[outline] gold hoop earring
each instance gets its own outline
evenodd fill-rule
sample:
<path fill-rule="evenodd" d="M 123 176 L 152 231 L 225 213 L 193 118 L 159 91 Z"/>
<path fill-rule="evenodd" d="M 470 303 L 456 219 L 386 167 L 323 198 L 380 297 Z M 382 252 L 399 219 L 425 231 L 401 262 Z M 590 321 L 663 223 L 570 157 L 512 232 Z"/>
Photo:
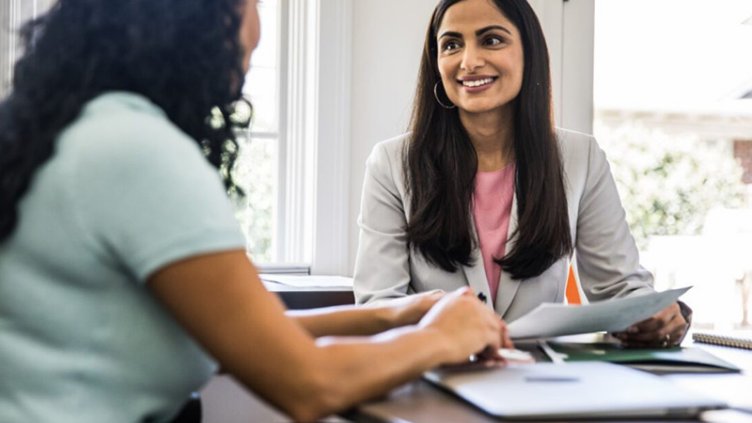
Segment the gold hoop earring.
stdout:
<path fill-rule="evenodd" d="M 450 102 L 450 106 L 448 106 L 441 101 L 438 94 L 438 85 L 439 83 L 438 80 L 434 86 L 434 90 L 433 90 L 435 98 L 438 104 L 442 107 L 446 109 L 452 109 L 456 108 L 456 105 L 455 105 Z"/>

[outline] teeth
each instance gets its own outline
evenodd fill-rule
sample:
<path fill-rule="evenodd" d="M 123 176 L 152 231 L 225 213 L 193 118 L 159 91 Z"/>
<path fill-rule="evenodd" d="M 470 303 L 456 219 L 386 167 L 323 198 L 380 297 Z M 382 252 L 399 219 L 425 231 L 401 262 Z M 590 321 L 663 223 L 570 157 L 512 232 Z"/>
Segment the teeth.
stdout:
<path fill-rule="evenodd" d="M 484 78 L 486 79 L 476 80 L 466 81 L 462 81 L 463 86 L 470 87 L 476 87 L 487 84 L 491 83 L 493 80 L 493 78 Z"/>

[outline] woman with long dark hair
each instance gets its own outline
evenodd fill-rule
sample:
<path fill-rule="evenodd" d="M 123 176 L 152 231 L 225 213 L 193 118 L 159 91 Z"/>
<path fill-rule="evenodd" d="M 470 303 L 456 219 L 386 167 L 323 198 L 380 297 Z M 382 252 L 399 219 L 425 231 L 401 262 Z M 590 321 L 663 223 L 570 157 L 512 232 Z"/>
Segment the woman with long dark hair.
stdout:
<path fill-rule="evenodd" d="M 554 128 L 551 106 L 551 88 L 547 46 L 539 23 L 527 0 L 441 0 L 435 9 L 425 39 L 409 134 L 376 145 L 368 160 L 359 221 L 361 232 L 354 278 L 356 298 L 360 303 L 373 303 L 423 291 L 470 286 L 506 321 L 514 320 L 543 302 L 562 302 L 573 252 L 583 291 L 591 302 L 652 291 L 652 275 L 639 265 L 638 254 L 604 154 L 591 136 Z M 619 336 L 629 344 L 675 345 L 682 340 L 688 325 L 688 308 L 677 303 Z"/>
<path fill-rule="evenodd" d="M 296 420 L 313 420 L 379 394 L 439 364 L 462 362 L 470 355 L 487 349 L 494 361 L 496 348 L 510 344 L 501 321 L 466 289 L 446 295 L 427 295 L 387 307 L 337 309 L 285 315 L 281 302 L 264 288 L 245 252 L 245 244 L 225 193 L 242 194 L 231 176 L 238 149 L 234 134 L 233 105 L 240 101 L 241 85 L 259 35 L 256 0 L 58 0 L 49 13 L 24 28 L 25 53 L 16 65 L 11 92 L 0 104 L 0 358 L 0 422 L 157 422 L 170 420 L 191 392 L 199 388 L 218 366 Z"/>

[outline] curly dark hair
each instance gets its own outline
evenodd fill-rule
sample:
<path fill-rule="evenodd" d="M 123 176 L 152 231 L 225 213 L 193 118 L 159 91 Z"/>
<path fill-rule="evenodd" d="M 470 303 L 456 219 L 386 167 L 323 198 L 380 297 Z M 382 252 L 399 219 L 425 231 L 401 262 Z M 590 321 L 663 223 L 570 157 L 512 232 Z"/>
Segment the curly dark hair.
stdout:
<path fill-rule="evenodd" d="M 171 121 L 200 145 L 210 163 L 219 169 L 229 192 L 242 193 L 233 180 L 231 172 L 238 154 L 234 128 L 239 124 L 231 119 L 234 104 L 240 99 L 244 74 L 239 34 L 244 0 L 59 0 L 47 14 L 26 24 L 20 31 L 25 53 L 16 64 L 10 93 L 0 104 L 0 242 L 12 233 L 18 221 L 18 203 L 27 190 L 36 170 L 51 157 L 58 134 L 78 116 L 84 104 L 105 91 L 118 90 L 141 94 L 163 109 Z M 221 114 L 223 119 L 213 119 L 209 116 Z"/>

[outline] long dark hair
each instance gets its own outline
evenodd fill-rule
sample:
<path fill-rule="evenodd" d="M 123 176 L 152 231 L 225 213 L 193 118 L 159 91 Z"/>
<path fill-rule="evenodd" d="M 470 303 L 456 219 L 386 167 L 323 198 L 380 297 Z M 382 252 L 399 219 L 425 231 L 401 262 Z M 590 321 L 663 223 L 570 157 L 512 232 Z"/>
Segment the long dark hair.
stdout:
<path fill-rule="evenodd" d="M 456 271 L 459 265 L 468 265 L 472 262 L 471 252 L 474 247 L 470 210 L 477 167 L 477 155 L 466 131 L 460 121 L 457 109 L 447 109 L 438 104 L 434 96 L 434 85 L 441 82 L 437 61 L 437 32 L 447 9 L 462 0 L 441 0 L 435 9 L 427 31 L 410 125 L 411 132 L 403 164 L 406 176 L 406 187 L 411 196 L 407 230 L 408 242 L 430 262 L 449 272 Z M 512 235 L 515 241 L 513 248 L 495 261 L 516 280 L 538 276 L 560 258 L 571 253 L 573 248 L 570 230 L 562 164 L 552 118 L 550 73 L 547 47 L 539 21 L 526 0 L 494 0 L 495 5 L 518 29 L 523 44 L 524 66 L 521 90 L 514 103 L 514 154 L 516 161 L 515 189 L 518 211 L 518 227 Z"/>
<path fill-rule="evenodd" d="M 233 103 L 240 99 L 244 74 L 239 33 L 244 0 L 59 0 L 47 14 L 25 25 L 21 31 L 25 52 L 15 66 L 10 94 L 0 105 L 0 242 L 11 234 L 18 220 L 18 203 L 28 188 L 36 170 L 52 156 L 57 135 L 78 116 L 84 104 L 105 91 L 122 90 L 141 94 L 163 109 L 174 124 L 200 144 L 209 162 L 220 169 L 227 190 L 242 194 L 233 181 L 231 171 L 238 153 L 232 120 Z"/>

